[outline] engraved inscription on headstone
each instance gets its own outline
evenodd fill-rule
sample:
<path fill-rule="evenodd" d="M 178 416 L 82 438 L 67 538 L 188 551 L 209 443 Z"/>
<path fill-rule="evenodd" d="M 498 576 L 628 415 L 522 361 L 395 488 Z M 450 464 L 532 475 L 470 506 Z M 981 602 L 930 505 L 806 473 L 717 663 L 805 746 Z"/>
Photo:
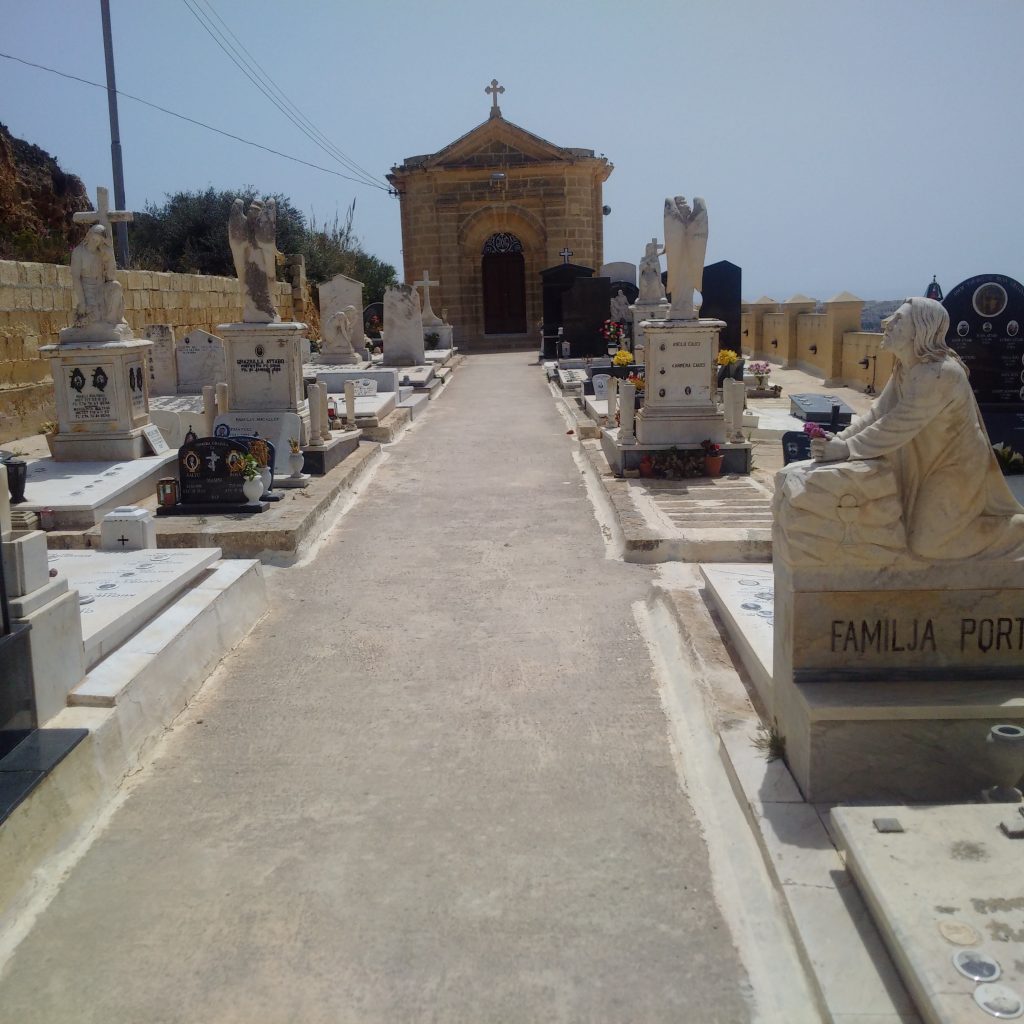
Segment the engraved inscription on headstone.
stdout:
<path fill-rule="evenodd" d="M 353 382 L 354 397 L 364 397 L 376 395 L 378 392 L 378 385 L 377 381 L 369 379 L 360 379 Z"/>
<path fill-rule="evenodd" d="M 199 393 L 204 385 L 214 385 L 226 381 L 226 369 L 224 347 L 221 338 L 202 330 L 196 329 L 177 341 L 175 348 L 175 355 L 178 380 L 178 391 L 182 393 Z"/>
<path fill-rule="evenodd" d="M 113 362 L 105 364 L 85 364 L 71 368 L 68 381 L 71 390 L 69 406 L 71 420 L 78 422 L 108 421 L 114 419 L 112 387 L 112 376 L 115 371 Z"/>
<path fill-rule="evenodd" d="M 183 445 L 179 450 L 178 460 L 181 489 L 181 499 L 183 503 L 233 503 L 244 504 L 247 500 L 242 489 L 243 480 L 242 471 L 244 458 L 249 452 L 249 444 L 229 438 L 212 437 L 194 440 Z"/>

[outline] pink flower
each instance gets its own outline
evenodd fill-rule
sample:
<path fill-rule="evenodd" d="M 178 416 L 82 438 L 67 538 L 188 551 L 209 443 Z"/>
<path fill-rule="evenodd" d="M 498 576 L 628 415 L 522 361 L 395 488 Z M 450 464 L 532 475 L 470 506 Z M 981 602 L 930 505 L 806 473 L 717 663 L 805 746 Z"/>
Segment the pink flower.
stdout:
<path fill-rule="evenodd" d="M 806 435 L 811 438 L 817 438 L 826 439 L 829 435 L 819 424 L 809 421 L 804 423 L 803 430 Z"/>

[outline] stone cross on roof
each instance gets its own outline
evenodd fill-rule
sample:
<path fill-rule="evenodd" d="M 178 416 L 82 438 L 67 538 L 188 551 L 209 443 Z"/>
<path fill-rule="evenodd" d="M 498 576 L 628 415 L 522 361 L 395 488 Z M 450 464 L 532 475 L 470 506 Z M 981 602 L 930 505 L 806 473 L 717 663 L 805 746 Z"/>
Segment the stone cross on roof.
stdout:
<path fill-rule="evenodd" d="M 415 287 L 422 288 L 423 295 L 422 323 L 426 326 L 436 326 L 442 324 L 442 320 L 435 315 L 431 307 L 430 300 L 430 286 L 439 286 L 439 281 L 430 280 L 429 274 L 429 270 L 424 270 L 424 275 L 422 280 L 413 282 Z"/>
<path fill-rule="evenodd" d="M 574 254 L 573 250 L 569 249 L 567 245 L 558 254 L 563 257 L 563 263 L 568 264 L 570 259 Z"/>
<path fill-rule="evenodd" d="M 497 118 L 502 116 L 498 102 L 498 95 L 505 92 L 504 86 L 499 85 L 497 79 L 492 79 L 490 86 L 485 87 L 485 93 L 492 96 L 492 106 L 489 116 L 491 118 Z"/>
<path fill-rule="evenodd" d="M 97 187 L 96 191 L 97 197 L 96 210 L 75 212 L 73 216 L 73 222 L 87 225 L 102 224 L 106 229 L 108 239 L 113 240 L 112 224 L 122 222 L 131 222 L 133 218 L 133 213 L 129 211 L 109 210 L 109 192 L 107 188 Z"/>

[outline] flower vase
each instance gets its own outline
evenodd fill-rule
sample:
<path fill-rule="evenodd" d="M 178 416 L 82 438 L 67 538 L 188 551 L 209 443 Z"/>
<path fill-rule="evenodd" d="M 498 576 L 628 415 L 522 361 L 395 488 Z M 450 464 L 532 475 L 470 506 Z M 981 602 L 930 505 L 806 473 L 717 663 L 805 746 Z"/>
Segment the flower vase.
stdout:
<path fill-rule="evenodd" d="M 304 467 L 304 455 L 301 451 L 289 453 L 288 460 L 288 467 L 291 473 L 291 477 L 295 479 L 299 478 L 302 474 Z"/>
<path fill-rule="evenodd" d="M 272 472 L 268 466 L 260 466 L 260 478 L 263 488 L 261 495 L 270 492 L 272 485 Z"/>
<path fill-rule="evenodd" d="M 724 460 L 724 455 L 720 454 L 718 455 L 706 455 L 704 461 L 705 475 L 714 478 L 720 477 L 722 471 Z"/>
<path fill-rule="evenodd" d="M 986 738 L 990 775 L 997 784 L 993 787 L 984 791 L 983 796 L 988 802 L 1020 803 L 1022 799 L 1021 791 L 1017 787 L 1024 774 L 1024 729 L 1019 726 L 1006 724 L 992 726 Z"/>
<path fill-rule="evenodd" d="M 259 475 L 250 479 L 243 480 L 242 489 L 248 504 L 258 504 L 261 497 L 264 492 L 264 488 L 263 481 Z"/>

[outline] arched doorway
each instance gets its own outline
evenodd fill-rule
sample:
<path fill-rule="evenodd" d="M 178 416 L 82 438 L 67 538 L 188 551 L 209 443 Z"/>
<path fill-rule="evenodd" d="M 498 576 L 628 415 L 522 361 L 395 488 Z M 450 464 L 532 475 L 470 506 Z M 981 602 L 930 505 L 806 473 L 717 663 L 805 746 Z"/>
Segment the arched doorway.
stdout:
<path fill-rule="evenodd" d="M 488 335 L 503 334 L 523 334 L 527 332 L 525 272 L 525 263 L 522 243 L 516 236 L 508 232 L 499 232 L 491 235 L 483 245 L 481 266 L 482 270 L 484 316 L 484 333 Z"/>

